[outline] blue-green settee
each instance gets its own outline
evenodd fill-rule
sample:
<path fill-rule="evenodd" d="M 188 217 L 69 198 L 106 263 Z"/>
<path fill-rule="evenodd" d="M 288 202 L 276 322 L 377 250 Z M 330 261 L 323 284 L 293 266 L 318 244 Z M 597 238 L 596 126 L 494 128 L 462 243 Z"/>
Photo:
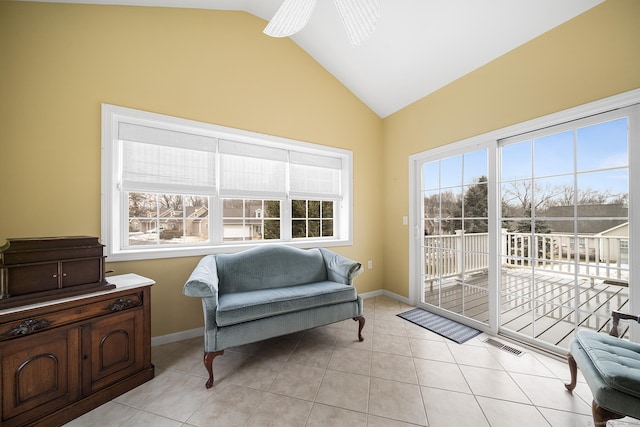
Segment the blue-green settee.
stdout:
<path fill-rule="evenodd" d="M 202 258 L 184 286 L 183 293 L 188 296 L 202 298 L 204 317 L 204 364 L 210 376 L 205 387 L 210 388 L 213 384 L 213 359 L 228 348 L 259 341 L 353 318 L 359 322 L 358 338 L 361 342 L 364 323 L 362 298 L 358 296 L 352 280 L 362 271 L 362 265 L 323 247 L 305 250 L 278 244 L 268 244 L 231 254 L 208 255 Z"/>
<path fill-rule="evenodd" d="M 576 387 L 578 366 L 593 395 L 592 408 L 593 426 L 606 426 L 609 420 L 618 419 L 627 416 L 640 419 L 640 343 L 623 340 L 618 338 L 618 325 L 620 319 L 639 321 L 638 316 L 612 311 L 612 327 L 609 335 L 586 329 L 579 329 L 570 343 L 570 351 L 568 356 L 571 378 L 571 382 L 565 385 L 570 392 Z"/>

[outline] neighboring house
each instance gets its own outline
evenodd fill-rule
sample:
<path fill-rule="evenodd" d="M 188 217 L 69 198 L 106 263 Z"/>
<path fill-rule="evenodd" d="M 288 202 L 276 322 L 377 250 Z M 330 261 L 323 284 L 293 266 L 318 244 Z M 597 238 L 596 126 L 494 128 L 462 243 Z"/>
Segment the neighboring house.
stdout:
<path fill-rule="evenodd" d="M 208 236 L 209 232 L 209 223 L 208 208 L 204 206 L 200 206 L 196 207 L 187 207 L 186 212 L 185 231 L 187 236 Z"/>
<path fill-rule="evenodd" d="M 234 241 L 257 240 L 262 239 L 263 215 L 263 210 L 258 208 L 249 212 L 247 217 L 244 217 L 244 208 L 242 204 L 236 205 L 226 205 L 225 208 L 223 224 L 223 239 L 226 241 Z"/>
<path fill-rule="evenodd" d="M 577 221 L 578 247 L 577 252 L 580 258 L 600 261 L 610 263 L 625 263 L 628 259 L 628 238 L 629 234 L 628 207 L 621 204 L 604 204 L 600 205 L 577 205 Z M 545 213 L 545 221 L 551 230 L 551 234 L 560 236 L 554 242 L 554 246 L 560 250 L 563 257 L 572 257 L 576 253 L 575 244 L 572 238 L 576 224 L 573 219 L 565 220 L 546 219 L 549 218 L 572 218 L 574 214 L 574 206 L 559 206 L 549 208 Z"/>
<path fill-rule="evenodd" d="M 629 250 L 629 221 L 611 228 L 595 235 L 595 237 L 604 237 L 604 239 L 600 239 L 600 254 L 606 254 L 607 249 L 610 254 L 609 260 L 624 264 L 628 264 Z M 601 256 L 603 261 L 605 258 Z"/>
<path fill-rule="evenodd" d="M 138 234 L 153 234 L 160 233 L 160 239 L 167 240 L 182 236 L 208 239 L 209 233 L 209 209 L 204 206 L 190 206 L 185 208 L 183 219 L 183 211 L 169 208 L 160 208 L 159 217 L 139 217 L 130 219 L 129 231 Z M 245 207 L 241 204 L 237 206 L 225 206 L 225 214 L 223 229 L 223 237 L 225 241 L 262 239 L 263 217 L 263 211 L 260 207 L 249 212 L 247 217 L 243 217 Z"/>
<path fill-rule="evenodd" d="M 182 216 L 184 211 L 168 208 L 161 208 L 159 214 L 159 218 L 153 217 L 139 217 L 130 219 L 129 232 L 150 233 L 156 233 L 166 231 L 171 231 L 180 232 L 184 229 L 186 236 L 208 236 L 208 211 L 207 207 L 201 206 L 194 207 L 190 206 L 185 209 L 185 215 L 184 222 Z"/>
<path fill-rule="evenodd" d="M 628 206 L 620 204 L 603 204 L 599 205 L 577 205 L 577 212 L 574 212 L 574 206 L 557 206 L 548 208 L 544 213 L 544 219 L 551 229 L 552 233 L 571 234 L 574 232 L 574 224 L 573 220 L 574 214 L 578 219 L 578 234 L 584 235 L 597 234 L 605 231 L 628 221 Z M 571 218 L 571 220 L 556 220 L 553 218 Z"/>

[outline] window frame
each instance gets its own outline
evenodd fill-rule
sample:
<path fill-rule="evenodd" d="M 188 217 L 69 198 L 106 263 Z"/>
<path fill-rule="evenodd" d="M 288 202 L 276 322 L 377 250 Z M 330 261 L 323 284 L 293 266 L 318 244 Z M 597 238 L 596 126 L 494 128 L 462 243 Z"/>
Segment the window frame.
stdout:
<path fill-rule="evenodd" d="M 238 251 L 262 244 L 277 243 L 303 248 L 346 246 L 353 244 L 353 152 L 348 150 L 186 119 L 102 103 L 101 149 L 101 238 L 108 261 L 122 261 L 194 256 L 216 253 L 225 253 Z M 232 242 L 224 241 L 222 236 L 223 224 L 222 199 L 274 199 L 273 194 L 232 195 L 220 193 L 220 169 L 216 167 L 216 193 L 209 196 L 209 242 L 193 244 L 127 246 L 129 209 L 128 202 L 128 191 L 120 186 L 123 162 L 121 144 L 118 139 L 118 130 L 121 123 L 152 127 L 165 130 L 185 133 L 228 141 L 252 144 L 315 156 L 327 156 L 341 159 L 341 167 L 338 172 L 340 195 L 334 198 L 334 237 L 292 238 L 291 227 L 292 222 L 290 204 L 292 199 L 326 199 L 327 197 L 310 194 L 306 196 L 289 192 L 289 172 L 286 177 L 287 192 L 281 199 L 281 238 L 277 240 L 272 239 Z M 216 147 L 216 166 L 220 165 L 219 154 Z"/>
<path fill-rule="evenodd" d="M 409 226 L 411 231 L 409 242 L 409 303 L 420 306 L 422 288 L 420 270 L 422 261 L 420 257 L 420 224 L 417 220 L 421 213 L 421 207 L 419 195 L 422 163 L 460 154 L 484 147 L 489 148 L 489 252 L 490 253 L 488 283 L 498 283 L 499 260 L 496 255 L 499 249 L 500 239 L 498 215 L 500 201 L 497 174 L 499 163 L 499 149 L 500 141 L 531 132 L 542 131 L 547 128 L 585 119 L 619 109 L 629 108 L 637 119 L 630 121 L 629 135 L 640 135 L 640 88 L 523 122 L 441 146 L 408 157 L 409 176 Z M 640 192 L 635 183 L 640 182 L 640 167 L 637 161 L 640 157 L 640 145 L 630 142 L 629 149 L 629 218 L 630 222 L 629 241 L 631 256 L 628 261 L 630 265 L 640 265 L 640 250 L 634 250 L 633 242 L 640 242 L 640 228 L 632 224 L 640 224 Z M 489 310 L 492 314 L 487 327 L 480 323 L 472 323 L 480 329 L 495 334 L 499 334 L 498 313 L 500 294 L 493 285 L 489 290 Z M 640 290 L 634 289 L 630 296 L 630 312 L 637 311 L 640 306 Z M 469 323 L 468 319 L 463 319 L 450 313 L 429 307 L 439 314 Z M 640 326 L 636 325 L 632 329 L 631 339 L 637 342 L 640 338 Z M 630 271 L 630 283 L 633 283 L 634 271 Z"/>

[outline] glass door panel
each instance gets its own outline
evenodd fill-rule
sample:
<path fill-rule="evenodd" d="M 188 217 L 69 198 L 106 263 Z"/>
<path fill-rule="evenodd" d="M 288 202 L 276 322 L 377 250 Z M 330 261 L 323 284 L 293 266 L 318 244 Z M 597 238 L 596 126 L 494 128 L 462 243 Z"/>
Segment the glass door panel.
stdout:
<path fill-rule="evenodd" d="M 500 329 L 506 332 L 551 346 L 566 347 L 576 328 L 584 326 L 599 331 L 608 322 L 611 310 L 624 307 L 628 300 L 628 246 L 629 226 L 628 203 L 628 153 L 627 118 L 609 120 L 590 118 L 547 130 L 501 142 L 500 155 L 500 187 L 502 237 L 501 252 Z"/>
<path fill-rule="evenodd" d="M 633 256 L 629 243 L 632 232 L 637 238 L 638 228 L 630 228 L 630 208 L 639 211 L 638 197 L 634 198 L 630 207 L 630 181 L 640 182 L 640 173 L 630 165 L 639 163 L 640 104 L 613 108 L 603 113 L 593 112 L 580 119 L 564 116 L 533 131 L 498 140 L 483 135 L 444 151 L 439 150 L 411 158 L 411 181 L 415 196 L 411 202 L 411 299 L 424 307 L 459 320 L 461 316 L 483 323 L 490 330 L 563 354 L 577 327 L 608 332 L 611 310 L 630 311 L 632 299 L 637 310 L 639 300 L 629 279 Z M 622 329 L 624 339 L 639 330 L 627 324 Z"/>
<path fill-rule="evenodd" d="M 487 182 L 488 164 L 487 149 L 482 149 L 422 164 L 422 200 L 424 212 L 421 247 L 423 264 L 422 269 L 423 286 L 421 302 L 485 323 L 489 322 L 488 301 L 488 186 Z"/>

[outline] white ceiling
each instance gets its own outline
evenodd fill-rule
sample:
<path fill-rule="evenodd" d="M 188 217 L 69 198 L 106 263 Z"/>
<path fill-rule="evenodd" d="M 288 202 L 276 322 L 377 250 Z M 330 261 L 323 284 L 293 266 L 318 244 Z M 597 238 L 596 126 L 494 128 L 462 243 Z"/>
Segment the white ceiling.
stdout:
<path fill-rule="evenodd" d="M 376 113 L 383 118 L 414 102 L 530 40 L 595 6 L 605 0 L 380 0 L 381 16 L 372 37 L 356 48 L 350 45 L 333 2 L 329 0 L 319 0 L 306 27 L 291 38 Z M 273 16 L 283 0 L 49 0 L 56 2 L 136 5 L 246 11 L 267 21 Z"/>

